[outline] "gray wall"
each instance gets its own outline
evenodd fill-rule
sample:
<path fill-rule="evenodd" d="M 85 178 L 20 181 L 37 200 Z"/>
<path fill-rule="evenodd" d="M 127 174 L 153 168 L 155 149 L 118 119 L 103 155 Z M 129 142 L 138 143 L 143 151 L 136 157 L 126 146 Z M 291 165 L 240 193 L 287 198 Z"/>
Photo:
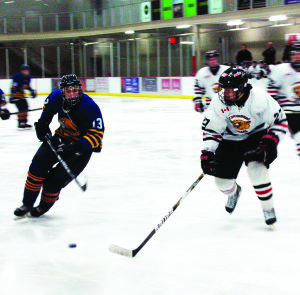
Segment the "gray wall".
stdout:
<path fill-rule="evenodd" d="M 258 61 L 263 59 L 262 52 L 267 48 L 267 44 L 270 40 L 272 42 L 277 52 L 276 57 L 277 60 L 281 60 L 285 43 L 285 34 L 300 33 L 300 25 L 290 25 L 292 26 L 274 27 L 269 27 L 236 31 L 227 31 L 212 33 L 200 33 L 200 43 L 202 55 L 201 61 L 201 65 L 204 65 L 204 53 L 208 50 L 214 49 L 222 52 L 222 46 L 220 42 L 225 41 L 227 49 L 227 55 L 222 57 L 223 61 L 228 62 L 235 62 L 236 53 L 241 49 L 241 44 L 245 43 L 253 55 L 253 59 Z"/>

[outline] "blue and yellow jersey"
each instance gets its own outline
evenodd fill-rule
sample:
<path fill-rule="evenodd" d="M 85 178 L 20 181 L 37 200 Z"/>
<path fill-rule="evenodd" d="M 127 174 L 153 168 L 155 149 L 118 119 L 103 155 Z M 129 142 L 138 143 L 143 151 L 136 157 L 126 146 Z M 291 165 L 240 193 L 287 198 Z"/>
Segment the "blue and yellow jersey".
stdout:
<path fill-rule="evenodd" d="M 6 105 L 7 102 L 6 101 L 4 93 L 1 88 L 0 90 L 0 108 Z"/>
<path fill-rule="evenodd" d="M 25 76 L 24 76 L 20 73 L 18 74 L 16 74 L 13 78 L 11 89 L 11 93 L 14 94 L 14 97 L 19 98 L 24 98 L 24 91 L 25 89 L 31 91 L 32 89 L 30 85 L 30 84 L 32 77 L 31 75 Z"/>
<path fill-rule="evenodd" d="M 58 113 L 58 119 L 61 126 L 54 132 L 58 135 L 63 138 L 73 141 L 79 140 L 87 149 L 96 152 L 100 152 L 102 147 L 102 142 L 105 128 L 100 108 L 89 96 L 83 93 L 80 103 L 71 107 L 68 111 L 63 109 L 64 103 L 60 89 L 58 89 L 53 91 L 45 100 L 41 118 L 45 118 L 49 122 L 51 122 L 54 115 Z"/>

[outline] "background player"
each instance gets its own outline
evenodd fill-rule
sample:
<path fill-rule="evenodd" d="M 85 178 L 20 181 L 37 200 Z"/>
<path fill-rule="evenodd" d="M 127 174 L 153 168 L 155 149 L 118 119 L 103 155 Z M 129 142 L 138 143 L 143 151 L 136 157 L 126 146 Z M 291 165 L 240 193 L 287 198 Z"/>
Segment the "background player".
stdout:
<path fill-rule="evenodd" d="M 32 89 L 30 85 L 32 77 L 31 77 L 30 73 L 30 69 L 28 65 L 25 64 L 21 66 L 21 71 L 20 73 L 15 75 L 12 82 L 11 91 L 10 103 L 15 103 L 16 106 L 19 112 L 21 112 L 18 116 L 18 128 L 25 129 L 25 128 L 29 128 L 33 127 L 29 124 L 27 124 L 27 120 L 28 114 L 27 112 L 28 108 L 28 104 L 25 95 L 24 90 L 26 90 L 30 91 L 32 99 L 36 97 L 36 93 L 34 89 Z"/>
<path fill-rule="evenodd" d="M 104 133 L 104 126 L 101 112 L 97 104 L 87 95 L 82 93 L 81 84 L 76 75 L 72 74 L 61 77 L 60 89 L 55 90 L 46 98 L 40 119 L 35 123 L 36 133 L 39 140 L 43 141 L 46 136 L 50 138 L 52 143 L 75 176 L 78 176 L 84 169 L 88 163 L 93 152 L 100 152 L 102 148 L 102 141 Z M 15 216 L 23 216 L 30 212 L 31 216 L 38 217 L 42 215 L 52 207 L 58 198 L 61 190 L 71 181 L 70 177 L 66 172 L 61 164 L 57 164 L 57 158 L 46 142 L 43 142 L 33 158 L 29 169 L 24 191 L 23 201 L 23 205 L 14 211 Z M 55 136 L 51 137 L 51 132 L 49 126 L 55 113 L 57 113 L 60 126 L 55 132 Z M 43 187 L 40 203 L 37 207 L 33 207 L 36 200 L 39 194 L 41 187 Z"/>
<path fill-rule="evenodd" d="M 229 197 L 225 207 L 227 212 L 232 213 L 234 210 L 241 192 L 241 187 L 235 182 L 243 162 L 247 165 L 247 169 L 248 175 L 263 209 L 265 221 L 268 225 L 272 224 L 277 221 L 273 204 L 272 191 L 272 187 L 268 172 L 269 165 L 274 161 L 277 156 L 277 146 L 279 142 L 284 136 L 287 131 L 287 127 L 286 116 L 276 101 L 264 90 L 256 87 L 252 87 L 248 82 L 247 74 L 241 69 L 234 68 L 230 68 L 221 75 L 219 81 L 219 85 L 222 89 L 216 96 L 207 110 L 202 124 L 204 148 L 201 155 L 201 165 L 204 173 L 215 176 L 215 182 L 220 191 Z"/>
<path fill-rule="evenodd" d="M 9 119 L 10 115 L 10 112 L 5 108 L 3 107 L 7 104 L 6 101 L 4 93 L 1 88 L 0 90 L 0 116 L 2 120 L 6 120 Z"/>
<path fill-rule="evenodd" d="M 300 156 L 300 43 L 296 43 L 291 46 L 291 50 L 290 55 L 291 61 L 274 66 L 269 76 L 268 87 L 268 93 L 279 103 L 286 114 L 290 131 L 292 136 L 296 143 L 298 156 Z"/>
<path fill-rule="evenodd" d="M 229 67 L 224 65 L 220 65 L 218 60 L 219 54 L 216 50 L 206 51 L 205 58 L 208 66 L 202 68 L 196 73 L 195 86 L 194 90 L 196 96 L 193 100 L 195 104 L 195 110 L 198 112 L 204 112 L 207 108 L 211 102 L 211 98 L 218 92 L 218 82 L 220 75 Z"/>

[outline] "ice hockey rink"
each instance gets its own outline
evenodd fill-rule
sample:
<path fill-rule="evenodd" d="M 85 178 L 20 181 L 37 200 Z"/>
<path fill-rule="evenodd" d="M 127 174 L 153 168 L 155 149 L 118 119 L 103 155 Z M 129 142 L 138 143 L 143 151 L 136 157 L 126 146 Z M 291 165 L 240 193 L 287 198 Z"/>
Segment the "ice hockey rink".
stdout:
<path fill-rule="evenodd" d="M 62 191 L 59 200 L 50 211 L 38 219 L 28 218 L 14 220 L 13 210 L 21 204 L 23 191 L 29 165 L 34 154 L 40 144 L 36 138 L 34 129 L 27 131 L 17 131 L 17 118 L 14 114 L 9 120 L 0 121 L 0 175 L 1 187 L 0 226 L 0 294 L 61 295 L 96 295 L 100 294 L 145 295 L 163 294 L 212 295 L 265 295 L 300 294 L 299 276 L 300 272 L 299 238 L 300 228 L 300 184 L 299 171 L 300 163 L 293 140 L 288 134 L 279 147 L 279 158 L 271 165 L 270 172 L 278 221 L 272 229 L 265 225 L 262 210 L 247 175 L 245 167 L 241 170 L 238 181 L 244 190 L 235 211 L 231 216 L 224 209 L 227 198 L 217 190 L 212 177 L 206 175 L 158 231 L 134 258 L 129 258 L 109 252 L 110 243 L 134 250 L 170 210 L 201 173 L 199 157 L 203 145 L 201 127 L 202 115 L 194 111 L 192 101 L 188 99 L 153 99 L 122 97 L 94 97 L 102 111 L 106 129 L 101 154 L 95 154 L 79 179 L 82 183 L 87 179 L 88 187 L 85 193 L 73 182 Z M 41 107 L 45 96 L 27 100 L 32 108 Z M 29 123 L 33 124 L 40 117 L 40 111 L 29 112 Z M 50 129 L 57 127 L 56 116 Z M 11 112 L 16 111 L 13 105 L 7 105 Z M 77 248 L 68 248 L 69 243 L 75 243 Z"/>

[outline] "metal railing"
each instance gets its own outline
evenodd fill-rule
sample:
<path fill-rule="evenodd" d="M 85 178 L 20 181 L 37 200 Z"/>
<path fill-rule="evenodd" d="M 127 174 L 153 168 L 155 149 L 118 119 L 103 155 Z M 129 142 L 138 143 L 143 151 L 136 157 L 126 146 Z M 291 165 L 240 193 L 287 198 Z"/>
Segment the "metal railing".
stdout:
<path fill-rule="evenodd" d="M 82 30 L 103 27 L 118 26 L 137 23 L 141 22 L 141 3 L 135 3 L 94 10 L 43 14 L 39 15 L 37 14 L 26 16 L 0 16 L 0 34 L 31 33 L 73 30 Z M 247 1 L 235 0 L 223 0 L 222 8 L 222 12 L 243 10 L 246 9 L 253 9 L 261 7 L 269 7 L 283 5 L 285 0 L 251 0 Z"/>
<path fill-rule="evenodd" d="M 167 37 L 162 38 L 155 36 L 144 40 L 139 38 L 122 40 L 99 40 L 95 42 L 87 43 L 75 38 L 67 42 L 61 39 L 50 43 L 38 41 L 21 41 L 19 45 L 1 44 L 0 49 L 0 58 L 3 64 L 0 70 L 0 77 L 9 77 L 18 70 L 20 64 L 27 63 L 31 65 L 35 77 L 47 77 L 60 76 L 67 73 L 75 73 L 80 76 L 188 76 L 193 75 L 192 68 L 195 55 L 195 37 L 191 36 L 179 37 L 183 41 L 187 41 L 193 44 L 179 44 L 172 46 L 168 41 Z M 52 13 L 40 15 L 0 17 L 0 34 L 41 33 L 55 31 L 70 31 L 131 24 L 140 22 L 140 3 L 133 4 L 96 10 L 73 12 L 69 13 Z M 223 11 L 238 10 L 237 0 L 223 0 Z M 222 44 L 217 42 L 216 49 L 224 54 L 228 51 L 226 38 Z M 281 5 L 283 0 L 267 0 L 266 5 L 271 6 Z M 256 0 L 250 0 L 251 8 Z"/>
<path fill-rule="evenodd" d="M 102 27 L 117 26 L 136 23 L 140 22 L 140 3 L 133 4 L 101 9 L 100 14 L 98 10 L 82 11 L 66 13 L 52 13 L 40 15 L 24 16 L 14 16 L 0 17 L 0 33 L 4 34 L 27 33 L 74 30 L 81 30 Z"/>

